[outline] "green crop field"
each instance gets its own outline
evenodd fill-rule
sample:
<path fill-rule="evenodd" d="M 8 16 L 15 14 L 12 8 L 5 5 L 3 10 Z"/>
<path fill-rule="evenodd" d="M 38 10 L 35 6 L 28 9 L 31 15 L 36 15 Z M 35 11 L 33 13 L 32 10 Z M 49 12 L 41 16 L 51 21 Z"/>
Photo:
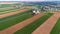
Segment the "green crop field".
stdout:
<path fill-rule="evenodd" d="M 0 8 L 11 7 L 13 5 L 11 4 L 0 4 Z"/>
<path fill-rule="evenodd" d="M 13 6 L 15 5 L 9 4 L 0 4 L 0 15 L 3 14 L 14 11 L 21 9 L 22 8 L 17 8 Z M 15 6 L 20 6 L 20 3 L 19 5 L 15 4 L 17 5 Z"/>
<path fill-rule="evenodd" d="M 52 14 L 53 13 L 47 13 L 47 14 L 43 16 L 37 20 L 26 26 L 20 30 L 19 30 L 13 34 L 30 34 L 37 28 L 49 18 Z"/>
<path fill-rule="evenodd" d="M 21 6 L 21 4 L 0 4 L 0 8 L 10 7 L 15 6 Z"/>
<path fill-rule="evenodd" d="M 56 24 L 52 30 L 50 34 L 60 34 L 60 18 L 59 18 Z"/>
<path fill-rule="evenodd" d="M 15 10 L 20 10 L 20 8 L 18 8 L 9 7 L 5 8 L 0 8 L 0 14 L 4 14 L 10 12 L 17 11 Z"/>
<path fill-rule="evenodd" d="M 21 13 L 11 16 L 4 18 L 0 19 L 0 30 L 2 30 L 9 27 L 18 23 L 31 17 L 32 17 L 30 13 L 32 10 L 29 10 L 29 11 Z"/>
<path fill-rule="evenodd" d="M 11 10 L 17 9 L 12 7 L 8 7 L 6 8 L 0 8 L 0 12 L 2 13 L 3 12 L 7 12 L 8 11 L 9 12 Z"/>

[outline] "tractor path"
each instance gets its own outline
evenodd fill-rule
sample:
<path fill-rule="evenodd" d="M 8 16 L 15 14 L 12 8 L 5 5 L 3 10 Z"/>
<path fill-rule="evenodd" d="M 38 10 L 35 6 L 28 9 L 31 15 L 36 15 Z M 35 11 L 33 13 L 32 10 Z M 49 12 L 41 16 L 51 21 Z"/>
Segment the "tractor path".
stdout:
<path fill-rule="evenodd" d="M 4 30 L 0 31 L 0 34 L 12 34 L 17 31 L 21 29 L 29 24 L 43 16 L 45 14 L 38 14 L 40 15 L 36 15 L 24 21 L 12 26 Z"/>
<path fill-rule="evenodd" d="M 53 15 L 47 20 L 40 26 L 33 32 L 31 33 L 34 34 L 50 34 L 50 33 L 52 29 L 55 25 L 60 16 L 60 13 L 56 13 Z"/>

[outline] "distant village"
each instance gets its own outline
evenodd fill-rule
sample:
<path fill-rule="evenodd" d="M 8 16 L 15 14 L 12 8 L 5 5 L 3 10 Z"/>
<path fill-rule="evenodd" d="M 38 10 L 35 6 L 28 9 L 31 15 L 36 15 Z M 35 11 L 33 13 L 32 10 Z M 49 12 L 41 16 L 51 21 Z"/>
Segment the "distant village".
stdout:
<path fill-rule="evenodd" d="M 47 6 L 44 6 L 43 5 L 42 10 L 45 10 L 56 11 L 60 10 L 60 5 L 51 5 Z"/>
<path fill-rule="evenodd" d="M 32 9 L 35 9 L 41 11 L 56 11 L 60 10 L 60 4 L 56 5 L 41 5 L 40 8 L 34 5 L 33 4 Z M 28 6 L 30 4 L 27 4 L 19 2 L 0 2 L 0 4 L 12 4 L 11 6 L 18 8 L 25 7 L 23 6 Z M 16 4 L 21 4 L 19 5 L 14 5 Z M 2 5 L 0 5 L 0 6 L 1 6 Z"/>

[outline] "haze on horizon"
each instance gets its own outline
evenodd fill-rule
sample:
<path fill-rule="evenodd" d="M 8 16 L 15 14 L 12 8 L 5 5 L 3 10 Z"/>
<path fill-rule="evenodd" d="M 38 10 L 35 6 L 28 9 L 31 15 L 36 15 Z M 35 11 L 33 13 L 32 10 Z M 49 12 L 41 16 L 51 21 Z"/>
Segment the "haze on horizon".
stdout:
<path fill-rule="evenodd" d="M 1 1 L 40 1 L 38 2 L 45 1 L 60 1 L 60 0 L 0 0 Z"/>

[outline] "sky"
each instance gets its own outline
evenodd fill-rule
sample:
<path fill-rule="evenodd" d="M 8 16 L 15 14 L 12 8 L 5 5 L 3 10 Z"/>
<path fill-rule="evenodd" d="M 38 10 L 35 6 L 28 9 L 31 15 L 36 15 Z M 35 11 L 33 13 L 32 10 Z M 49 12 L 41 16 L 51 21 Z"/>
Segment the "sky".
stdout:
<path fill-rule="evenodd" d="M 60 0 L 0 0 L 1 1 L 60 1 Z"/>

